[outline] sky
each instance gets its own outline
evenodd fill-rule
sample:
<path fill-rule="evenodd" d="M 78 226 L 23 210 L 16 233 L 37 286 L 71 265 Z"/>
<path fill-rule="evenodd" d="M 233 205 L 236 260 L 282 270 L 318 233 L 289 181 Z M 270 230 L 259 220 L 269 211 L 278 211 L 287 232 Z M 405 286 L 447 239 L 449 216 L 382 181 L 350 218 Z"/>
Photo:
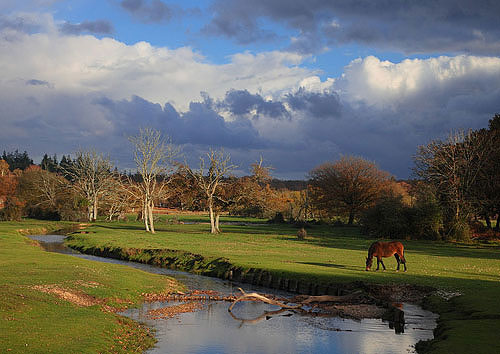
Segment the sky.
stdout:
<path fill-rule="evenodd" d="M 182 147 L 184 160 L 194 167 L 209 149 L 224 149 L 238 167 L 237 174 L 247 174 L 251 163 L 263 158 L 265 166 L 273 166 L 273 176 L 284 179 L 306 179 L 309 171 L 322 163 L 352 154 L 373 161 L 400 180 L 412 177 L 413 158 L 418 147 L 462 129 L 482 129 L 500 108 L 500 2 L 489 0 L 383 0 L 183 0 L 0 0 L 0 151 L 26 150 L 36 162 L 45 154 L 69 155 L 80 149 L 95 149 L 107 155 L 122 169 L 133 169 L 133 148 L 127 139 L 142 128 L 153 127 Z"/>

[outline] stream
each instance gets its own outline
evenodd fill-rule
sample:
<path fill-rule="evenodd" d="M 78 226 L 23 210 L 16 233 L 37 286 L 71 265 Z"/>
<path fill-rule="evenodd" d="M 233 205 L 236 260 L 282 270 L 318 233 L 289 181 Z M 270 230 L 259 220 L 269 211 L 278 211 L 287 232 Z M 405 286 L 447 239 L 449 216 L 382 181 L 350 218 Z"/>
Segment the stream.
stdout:
<path fill-rule="evenodd" d="M 148 325 L 156 330 L 157 345 L 147 353 L 265 353 L 331 353 L 335 354 L 352 353 L 415 353 L 414 345 L 419 341 L 433 338 L 433 330 L 436 326 L 437 315 L 412 304 L 402 303 L 402 309 L 405 314 L 405 322 L 404 333 L 396 333 L 389 323 L 379 319 L 364 319 L 360 321 L 335 317 L 307 316 L 288 311 L 266 316 L 260 316 L 266 311 L 278 311 L 279 307 L 258 302 L 238 302 L 232 312 L 236 319 L 227 311 L 230 302 L 203 302 L 202 308 L 194 312 L 183 313 L 168 319 L 153 319 L 146 315 L 148 311 L 164 307 L 178 305 L 179 301 L 145 303 L 139 308 L 129 309 L 120 314 Z M 151 273 L 167 275 L 180 281 L 190 290 L 214 290 L 223 294 L 239 294 L 238 287 L 250 292 L 256 292 L 291 297 L 296 295 L 273 289 L 269 289 L 247 284 L 242 284 L 144 264 L 82 254 L 64 246 L 64 235 L 39 235 L 29 237 L 37 241 L 47 251 L 67 254 L 93 261 L 121 264 Z"/>

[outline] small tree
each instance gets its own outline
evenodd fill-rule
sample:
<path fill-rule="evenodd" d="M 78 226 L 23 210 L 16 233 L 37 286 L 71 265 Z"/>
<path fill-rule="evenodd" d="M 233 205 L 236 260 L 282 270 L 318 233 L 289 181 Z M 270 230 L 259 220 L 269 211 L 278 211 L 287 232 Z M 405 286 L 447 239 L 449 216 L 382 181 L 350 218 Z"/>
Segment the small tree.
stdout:
<path fill-rule="evenodd" d="M 138 192 L 142 200 L 142 214 L 147 232 L 155 233 L 153 216 L 154 202 L 162 192 L 166 184 L 168 176 L 174 165 L 174 159 L 179 155 L 180 149 L 173 145 L 169 137 L 163 138 L 159 131 L 151 128 L 140 129 L 138 136 L 129 136 L 129 140 L 135 148 L 134 157 L 141 180 L 138 184 L 131 183 L 132 186 L 136 186 L 135 192 Z M 160 177 L 162 177 L 163 181 L 159 181 Z M 130 190 L 134 193 L 133 189 Z"/>
<path fill-rule="evenodd" d="M 359 214 L 362 211 L 373 205 L 380 195 L 389 179 L 389 174 L 379 169 L 375 163 L 366 160 L 360 157 L 346 156 L 333 163 L 327 162 L 317 167 L 310 172 L 311 201 L 319 209 L 327 210 L 329 209 L 348 216 L 348 224 L 352 225 L 355 219 Z"/>
<path fill-rule="evenodd" d="M 220 193 L 220 189 L 224 187 L 224 177 L 233 171 L 237 167 L 231 163 L 230 155 L 225 153 L 223 150 L 217 151 L 211 149 L 207 154 L 208 162 L 202 157 L 200 157 L 200 165 L 198 170 L 194 171 L 189 168 L 187 169 L 189 173 L 195 180 L 198 186 L 203 192 L 208 206 L 211 226 L 211 233 L 215 234 L 220 233 L 219 222 L 219 212 L 216 208 L 216 199 Z"/>

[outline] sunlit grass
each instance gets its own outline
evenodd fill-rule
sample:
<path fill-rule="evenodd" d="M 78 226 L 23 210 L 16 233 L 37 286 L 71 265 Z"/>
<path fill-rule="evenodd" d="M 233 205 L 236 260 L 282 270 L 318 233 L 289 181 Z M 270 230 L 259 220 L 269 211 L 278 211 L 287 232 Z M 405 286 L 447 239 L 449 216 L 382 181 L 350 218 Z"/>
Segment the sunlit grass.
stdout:
<path fill-rule="evenodd" d="M 127 303 L 134 304 L 141 300 L 141 294 L 147 292 L 159 292 L 167 290 L 170 285 L 166 278 L 117 265 L 88 261 L 67 255 L 47 253 L 16 230 L 21 230 L 25 233 L 43 233 L 66 225 L 59 223 L 50 223 L 31 220 L 22 223 L 10 222 L 0 222 L 0 347 L 2 351 L 42 353 L 46 352 L 61 353 L 91 353 L 111 351 L 124 352 L 152 346 L 153 338 L 137 324 L 109 312 L 104 312 L 99 304 L 87 307 L 78 305 L 62 299 L 53 294 L 48 294 L 37 290 L 36 286 L 54 286 L 74 293 L 88 295 L 109 306 L 123 307 Z"/>
<path fill-rule="evenodd" d="M 88 228 L 89 234 L 76 235 L 71 243 L 86 247 L 167 249 L 184 251 L 202 255 L 208 259 L 224 257 L 236 266 L 265 269 L 282 276 L 326 283 L 361 281 L 380 283 L 406 283 L 430 286 L 450 292 L 459 292 L 463 295 L 448 302 L 434 300 L 434 310 L 440 311 L 445 325 L 447 339 L 434 348 L 441 352 L 473 352 L 494 352 L 500 349 L 494 340 L 497 328 L 500 324 L 500 308 L 494 305 L 500 297 L 500 253 L 498 244 L 455 244 L 425 241 L 403 241 L 408 265 L 408 273 L 395 272 L 396 262 L 394 258 L 385 259 L 387 272 L 364 271 L 368 246 L 375 240 L 364 237 L 356 227 L 315 226 L 307 230 L 309 236 L 301 242 L 296 238 L 297 228 L 290 225 L 263 224 L 261 220 L 249 220 L 244 224 L 222 224 L 223 234 L 215 235 L 209 234 L 209 224 L 171 224 L 160 218 L 156 224 L 157 233 L 153 235 L 143 232 L 140 222 L 98 223 Z M 464 345 L 462 335 L 467 333 L 468 320 L 475 329 L 478 321 L 495 322 L 496 326 L 483 328 L 480 336 L 472 337 Z M 209 219 L 198 216 L 194 219 L 189 219 L 179 216 L 177 220 L 195 220 L 205 222 Z M 488 347 L 478 339 L 491 338 Z M 228 217 L 224 221 L 238 220 Z"/>

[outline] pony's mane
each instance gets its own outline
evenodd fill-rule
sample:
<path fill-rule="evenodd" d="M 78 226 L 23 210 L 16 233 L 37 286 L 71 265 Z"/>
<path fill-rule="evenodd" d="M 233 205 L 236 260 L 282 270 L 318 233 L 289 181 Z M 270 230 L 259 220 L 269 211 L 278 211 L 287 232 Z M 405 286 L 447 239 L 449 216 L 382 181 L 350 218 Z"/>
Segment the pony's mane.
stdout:
<path fill-rule="evenodd" d="M 370 245 L 368 252 L 368 257 L 369 257 L 373 254 L 375 246 L 378 242 L 378 241 L 374 242 Z"/>

